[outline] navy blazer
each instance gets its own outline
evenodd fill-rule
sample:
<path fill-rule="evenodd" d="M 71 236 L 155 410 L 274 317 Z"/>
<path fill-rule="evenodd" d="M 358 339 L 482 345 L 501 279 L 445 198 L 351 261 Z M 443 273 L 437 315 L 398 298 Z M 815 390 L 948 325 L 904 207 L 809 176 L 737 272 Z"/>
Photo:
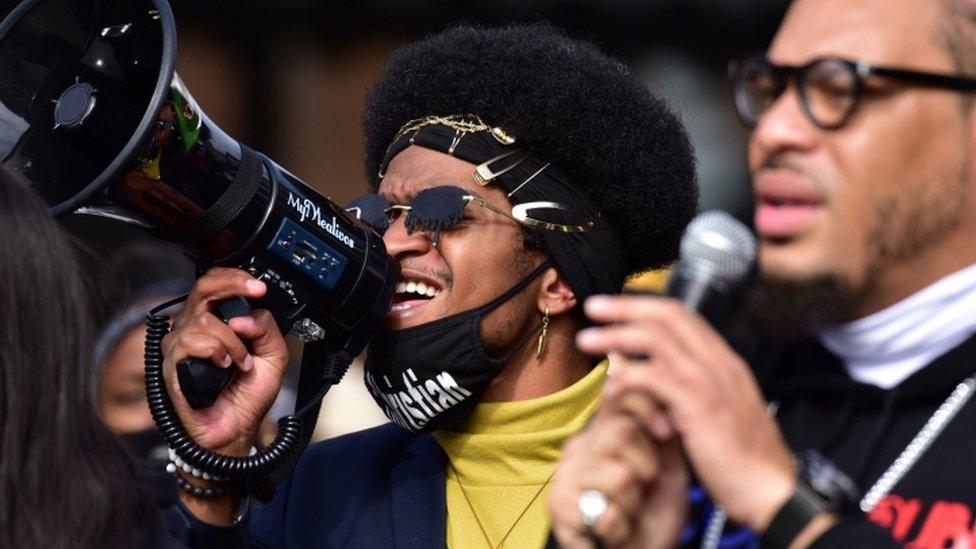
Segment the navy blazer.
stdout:
<path fill-rule="evenodd" d="M 252 509 L 238 526 L 213 526 L 197 520 L 180 506 L 169 509 L 168 521 L 173 535 L 190 547 L 343 548 L 445 548 L 446 524 L 445 479 L 446 455 L 430 434 L 415 434 L 393 424 L 388 424 L 311 445 L 288 477 L 281 482 L 271 503 Z"/>

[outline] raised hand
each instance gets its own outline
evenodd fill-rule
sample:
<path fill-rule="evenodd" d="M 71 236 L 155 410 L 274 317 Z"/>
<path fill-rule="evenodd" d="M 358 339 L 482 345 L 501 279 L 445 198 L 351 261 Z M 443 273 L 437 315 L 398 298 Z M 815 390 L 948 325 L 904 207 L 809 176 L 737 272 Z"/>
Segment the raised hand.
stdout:
<path fill-rule="evenodd" d="M 591 298 L 584 306 L 589 318 L 606 325 L 581 331 L 577 337 L 577 344 L 583 351 L 594 354 L 614 353 L 619 355 L 613 363 L 613 383 L 604 398 L 611 401 L 620 395 L 638 392 L 663 409 L 671 427 L 679 435 L 683 449 L 692 467 L 713 499 L 725 507 L 731 519 L 762 532 L 781 505 L 790 497 L 796 482 L 792 456 L 774 420 L 767 412 L 763 398 L 749 367 L 703 319 L 673 299 L 637 295 Z"/>
<path fill-rule="evenodd" d="M 603 403 L 601 409 L 585 429 L 567 442 L 554 479 L 550 499 L 554 535 L 564 549 L 595 547 L 597 537 L 604 547 L 639 548 L 655 548 L 672 547 L 676 544 L 687 515 L 688 473 L 676 439 L 657 443 L 651 437 L 649 426 L 656 423 L 660 426 L 659 414 L 644 396 L 635 394 Z M 580 497 L 591 489 L 600 492 L 607 500 L 607 509 L 591 528 L 584 525 L 579 507 Z"/>
<path fill-rule="evenodd" d="M 215 303 L 231 297 L 259 298 L 267 292 L 265 285 L 247 273 L 238 269 L 213 268 L 198 280 L 182 311 L 174 320 L 172 331 L 163 339 L 164 377 L 175 410 L 188 433 L 200 446 L 215 452 L 236 456 L 247 455 L 255 440 L 262 420 L 277 396 L 288 361 L 288 351 L 283 338 L 271 314 L 265 310 L 254 310 L 251 316 L 234 318 L 226 325 L 212 313 Z M 235 367 L 240 370 L 211 407 L 195 410 L 190 408 L 180 390 L 175 369 L 176 362 L 187 357 L 208 359 L 221 368 Z"/>

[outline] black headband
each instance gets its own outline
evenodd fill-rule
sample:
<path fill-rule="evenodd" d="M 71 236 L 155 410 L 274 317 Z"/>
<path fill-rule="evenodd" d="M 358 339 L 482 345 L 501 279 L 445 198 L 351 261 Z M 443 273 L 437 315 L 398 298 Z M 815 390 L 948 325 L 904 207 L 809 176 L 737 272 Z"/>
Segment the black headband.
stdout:
<path fill-rule="evenodd" d="M 566 278 L 580 303 L 590 295 L 619 293 L 627 274 L 624 249 L 616 233 L 593 203 L 571 183 L 560 170 L 535 154 L 524 157 L 514 139 L 498 131 L 481 131 L 467 132 L 441 124 L 431 124 L 400 133 L 389 147 L 380 167 L 381 178 L 392 158 L 412 144 L 445 153 L 477 165 L 498 158 L 487 167 L 494 173 L 505 171 L 490 181 L 506 192 L 512 205 L 535 201 L 550 201 L 565 204 L 597 222 L 591 231 L 567 233 L 547 230 L 537 231 L 558 269 Z"/>

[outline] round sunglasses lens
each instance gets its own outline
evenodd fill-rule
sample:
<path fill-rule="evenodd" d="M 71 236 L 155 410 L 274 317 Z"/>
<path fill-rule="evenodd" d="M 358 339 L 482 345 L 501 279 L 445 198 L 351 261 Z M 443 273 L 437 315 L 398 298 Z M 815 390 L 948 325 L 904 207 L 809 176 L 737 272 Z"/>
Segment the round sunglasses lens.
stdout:
<path fill-rule="evenodd" d="M 764 59 L 746 59 L 737 66 L 733 75 L 735 105 L 740 117 L 747 125 L 754 126 L 762 115 L 775 101 L 781 92 L 783 87 L 773 67 Z"/>
<path fill-rule="evenodd" d="M 825 59 L 811 65 L 803 76 L 801 87 L 808 111 L 817 124 L 825 128 L 835 127 L 843 123 L 855 106 L 857 91 L 857 77 L 854 70 L 849 64 L 837 59 Z"/>
<path fill-rule="evenodd" d="M 464 197 L 468 194 L 463 188 L 452 186 L 438 186 L 426 190 L 418 194 L 410 203 L 410 210 L 407 217 L 406 226 L 408 231 L 418 230 L 438 230 L 448 228 L 460 222 L 464 216 L 464 209 L 467 203 Z"/>
<path fill-rule="evenodd" d="M 387 211 L 389 204 L 383 197 L 375 194 L 370 194 L 359 197 L 351 201 L 346 207 L 346 211 L 350 212 L 358 219 L 364 222 L 380 234 L 383 234 L 389 227 L 390 221 Z"/>

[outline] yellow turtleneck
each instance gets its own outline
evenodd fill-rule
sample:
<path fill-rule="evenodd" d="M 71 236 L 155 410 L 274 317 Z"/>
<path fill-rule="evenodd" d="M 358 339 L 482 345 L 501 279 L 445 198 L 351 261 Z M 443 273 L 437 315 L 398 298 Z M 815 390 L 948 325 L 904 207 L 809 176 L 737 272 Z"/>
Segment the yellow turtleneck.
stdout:
<path fill-rule="evenodd" d="M 446 541 L 449 548 L 504 547 L 542 547 L 547 539 L 550 523 L 547 507 L 549 481 L 559 459 L 563 442 L 582 428 L 596 410 L 607 369 L 607 361 L 603 361 L 579 382 L 563 390 L 543 397 L 522 401 L 481 403 L 457 431 L 437 431 L 433 435 L 448 456 L 446 479 L 447 523 Z"/>

